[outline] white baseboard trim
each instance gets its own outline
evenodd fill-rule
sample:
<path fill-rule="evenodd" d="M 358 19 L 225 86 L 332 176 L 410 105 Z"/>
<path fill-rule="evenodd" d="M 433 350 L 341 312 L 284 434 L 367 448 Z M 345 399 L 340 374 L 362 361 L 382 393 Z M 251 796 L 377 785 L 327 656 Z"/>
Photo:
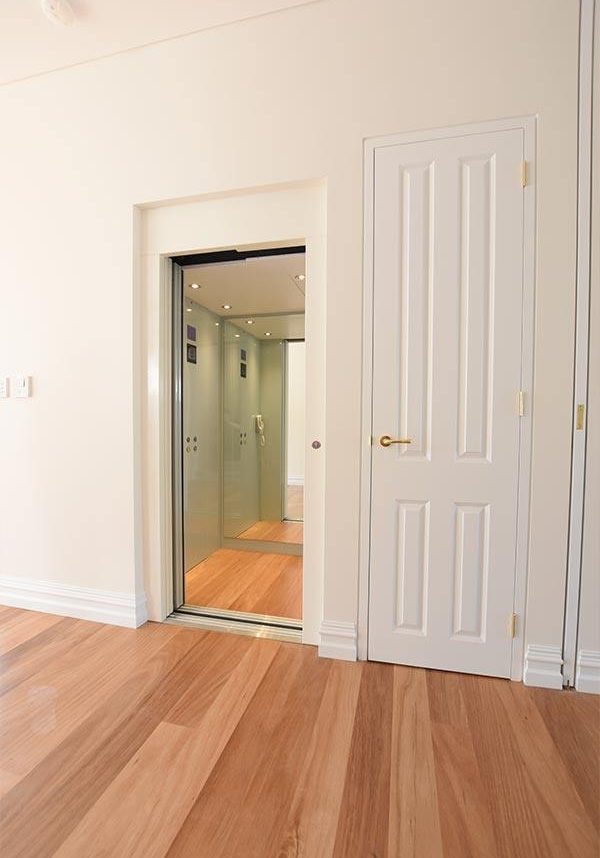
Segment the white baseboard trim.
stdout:
<path fill-rule="evenodd" d="M 305 481 L 303 476 L 288 476 L 287 481 L 288 485 L 297 486 L 304 486 Z"/>
<path fill-rule="evenodd" d="M 357 640 L 356 625 L 352 623 L 347 623 L 335 621 L 324 621 L 320 625 L 320 633 L 319 656 L 329 658 L 351 661 L 357 661 Z"/>
<path fill-rule="evenodd" d="M 524 685 L 554 689 L 562 689 L 563 685 L 562 665 L 563 663 L 561 646 L 529 645 L 526 651 L 523 679 Z"/>
<path fill-rule="evenodd" d="M 600 651 L 588 650 L 580 650 L 577 661 L 575 685 L 576 690 L 589 693 L 600 694 Z"/>
<path fill-rule="evenodd" d="M 2 576 L 0 580 L 0 604 L 11 607 L 21 608 L 132 628 L 140 627 L 147 619 L 146 598 L 126 594 L 58 584 L 40 580 Z"/>

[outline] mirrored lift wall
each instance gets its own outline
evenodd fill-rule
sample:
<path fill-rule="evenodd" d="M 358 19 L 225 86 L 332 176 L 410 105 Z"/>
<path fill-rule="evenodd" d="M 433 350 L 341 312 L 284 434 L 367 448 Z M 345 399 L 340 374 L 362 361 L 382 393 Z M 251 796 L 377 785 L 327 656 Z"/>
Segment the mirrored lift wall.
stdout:
<path fill-rule="evenodd" d="M 302 579 L 305 382 L 304 304 L 305 300 L 305 248 L 277 250 L 201 255 L 199 264 L 185 265 L 175 295 L 176 318 L 181 319 L 181 341 L 176 366 L 181 368 L 180 398 L 182 535 L 183 545 L 183 608 L 212 614 L 288 623 L 299 628 L 302 616 Z"/>

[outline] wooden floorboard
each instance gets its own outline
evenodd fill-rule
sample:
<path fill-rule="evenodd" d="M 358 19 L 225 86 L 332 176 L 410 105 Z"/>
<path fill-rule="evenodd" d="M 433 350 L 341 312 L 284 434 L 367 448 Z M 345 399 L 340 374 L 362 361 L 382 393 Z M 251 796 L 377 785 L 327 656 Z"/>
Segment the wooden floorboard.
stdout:
<path fill-rule="evenodd" d="M 531 694 L 549 732 L 583 804 L 598 834 L 600 835 L 600 776 L 598 755 L 589 753 L 589 748 L 600 748 L 600 718 L 598 710 L 598 697 L 594 695 L 571 693 L 557 695 L 551 691 L 543 689 L 534 689 Z"/>
<path fill-rule="evenodd" d="M 6 693 L 55 659 L 60 658 L 82 644 L 84 640 L 97 630 L 97 625 L 68 618 L 58 618 L 58 622 L 15 647 L 0 657 L 0 696 Z"/>
<path fill-rule="evenodd" d="M 545 836 L 535 803 L 532 799 L 527 768 L 518 751 L 511 726 L 511 720 L 503 710 L 497 695 L 500 684 L 494 680 L 477 679 L 473 684 L 470 677 L 461 677 L 464 681 L 463 695 L 469 731 L 472 736 L 478 776 L 487 786 L 486 792 L 491 797 L 488 806 L 497 854 L 504 855 L 512 848 L 517 854 L 535 856 L 542 854 L 545 847 Z"/>
<path fill-rule="evenodd" d="M 0 855 L 4 858 L 131 858 L 333 858 L 598 858 L 600 699 L 591 695 L 530 689 L 508 681 L 372 663 L 347 663 L 318 658 L 315 648 L 149 623 L 138 631 L 8 609 L 0 613 L 9 646 L 0 663 L 9 678 L 0 701 Z"/>
<path fill-rule="evenodd" d="M 60 622 L 62 618 L 54 615 L 31 612 L 17 612 L 13 610 L 10 615 L 4 617 L 0 616 L 0 656 L 27 642 L 40 633 Z"/>
<path fill-rule="evenodd" d="M 300 556 L 229 549 L 219 549 L 187 573 L 185 584 L 185 604 L 296 619 L 302 620 L 302 578 L 303 562 Z"/>
<path fill-rule="evenodd" d="M 343 795 L 339 816 L 336 838 L 332 855 L 336 858 L 344 858 L 358 849 L 366 850 L 365 855 L 387 855 L 393 708 L 393 669 L 386 665 L 372 663 L 363 672 L 360 691 L 358 696 Z"/>
<path fill-rule="evenodd" d="M 287 811 L 294 795 L 295 775 L 306 749 L 330 666 L 327 662 L 318 662 L 313 650 L 309 658 L 296 646 L 281 646 L 271 668 L 201 795 L 168 853 L 170 857 L 194 854 L 195 845 L 201 842 L 206 855 L 225 857 L 231 855 L 267 855 L 275 842 L 280 842 L 287 823 Z M 225 814 L 223 796 L 227 796 Z"/>
<path fill-rule="evenodd" d="M 426 671 L 397 666 L 394 670 L 393 685 L 393 719 L 392 723 L 389 808 L 388 858 L 402 858 L 407 855 L 426 855 L 432 858 L 442 858 L 443 854 L 435 765 L 427 685 Z"/>

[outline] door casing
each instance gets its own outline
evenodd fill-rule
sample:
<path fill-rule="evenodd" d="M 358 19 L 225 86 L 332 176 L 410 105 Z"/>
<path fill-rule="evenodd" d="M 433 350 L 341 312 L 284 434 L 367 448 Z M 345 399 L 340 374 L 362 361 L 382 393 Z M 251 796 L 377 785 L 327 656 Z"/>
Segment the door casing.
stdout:
<path fill-rule="evenodd" d="M 134 370 L 139 396 L 135 403 L 136 571 L 136 598 L 147 601 L 149 620 L 162 621 L 171 613 L 173 604 L 172 439 L 172 256 L 233 247 L 259 248 L 300 244 L 306 245 L 306 270 L 312 286 L 306 297 L 307 336 L 312 344 L 307 355 L 307 376 L 310 380 L 310 406 L 307 410 L 306 439 L 325 439 L 325 393 L 322 367 L 325 361 L 326 335 L 325 297 L 326 293 L 326 182 L 321 179 L 171 200 L 134 208 L 134 224 L 137 250 L 134 280 L 136 346 L 134 353 Z M 302 643 L 318 644 L 323 601 L 325 446 L 320 451 L 307 450 L 306 467 L 311 499 L 307 513 L 303 580 L 304 600 Z"/>
<path fill-rule="evenodd" d="M 522 680 L 525 631 L 525 612 L 528 560 L 533 400 L 534 321 L 535 299 L 535 169 L 536 117 L 527 116 L 404 133 L 364 140 L 364 170 L 363 341 L 362 428 L 359 570 L 358 631 L 357 651 L 359 660 L 367 660 L 370 557 L 373 360 L 374 222 L 374 151 L 381 147 L 443 139 L 450 137 L 515 129 L 523 130 L 525 159 L 528 165 L 528 176 L 523 195 L 523 223 L 524 227 L 523 264 L 521 388 L 525 393 L 525 415 L 520 419 L 519 436 L 519 465 L 516 554 L 515 564 L 514 612 L 517 616 L 516 634 L 512 642 L 510 678 L 514 680 Z"/>

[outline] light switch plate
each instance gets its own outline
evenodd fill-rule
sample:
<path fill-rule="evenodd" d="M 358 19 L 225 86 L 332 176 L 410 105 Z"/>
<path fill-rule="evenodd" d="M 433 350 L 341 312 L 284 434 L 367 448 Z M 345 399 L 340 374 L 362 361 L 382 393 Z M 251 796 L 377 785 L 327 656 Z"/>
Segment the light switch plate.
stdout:
<path fill-rule="evenodd" d="M 8 377 L 0 376 L 0 399 L 4 399 L 9 397 L 10 393 L 10 383 Z"/>
<path fill-rule="evenodd" d="M 16 376 L 11 379 L 10 388 L 11 396 L 15 398 L 27 398 L 31 396 L 31 376 Z"/>

